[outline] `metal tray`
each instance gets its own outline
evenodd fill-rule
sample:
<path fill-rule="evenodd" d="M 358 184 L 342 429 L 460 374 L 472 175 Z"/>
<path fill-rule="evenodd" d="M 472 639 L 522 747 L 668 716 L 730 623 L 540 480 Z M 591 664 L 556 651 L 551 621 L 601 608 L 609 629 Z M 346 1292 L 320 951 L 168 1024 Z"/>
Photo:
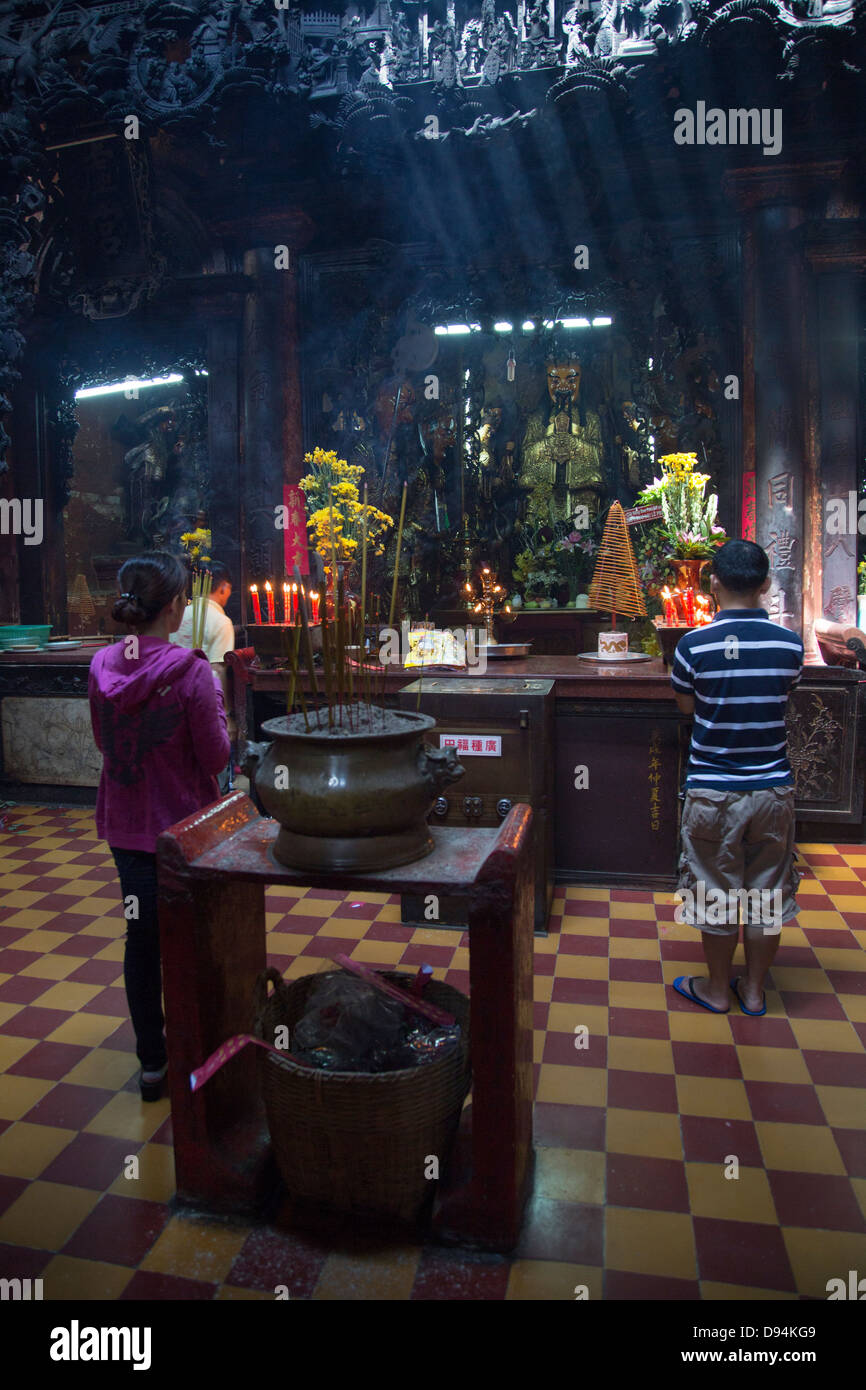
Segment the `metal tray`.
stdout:
<path fill-rule="evenodd" d="M 487 644 L 478 650 L 485 651 L 488 659 L 517 659 L 526 658 L 530 653 L 533 642 L 523 643 L 505 644 L 501 643 Z"/>

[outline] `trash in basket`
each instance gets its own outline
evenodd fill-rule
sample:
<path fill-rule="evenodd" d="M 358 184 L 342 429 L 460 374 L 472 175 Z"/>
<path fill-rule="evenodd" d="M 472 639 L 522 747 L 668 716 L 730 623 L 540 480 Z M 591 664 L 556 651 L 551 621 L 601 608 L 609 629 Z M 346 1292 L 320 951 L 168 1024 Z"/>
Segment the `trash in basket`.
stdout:
<path fill-rule="evenodd" d="M 457 1047 L 462 1033 L 458 1025 L 448 1028 L 429 1023 L 395 1000 L 380 993 L 364 980 L 342 973 L 329 973 L 316 980 L 307 998 L 305 1010 L 291 1037 L 291 1052 L 298 1062 L 305 1061 L 321 1069 L 349 1072 L 382 1073 L 424 1064 L 448 1048 Z"/>

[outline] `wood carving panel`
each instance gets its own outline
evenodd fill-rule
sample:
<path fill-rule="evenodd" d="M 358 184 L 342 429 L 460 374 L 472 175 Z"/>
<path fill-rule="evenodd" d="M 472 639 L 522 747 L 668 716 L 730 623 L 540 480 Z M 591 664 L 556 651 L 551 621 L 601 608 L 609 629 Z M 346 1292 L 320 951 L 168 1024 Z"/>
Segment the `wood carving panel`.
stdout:
<path fill-rule="evenodd" d="M 10 697 L 2 700 L 3 773 L 7 779 L 34 784 L 97 787 L 100 778 L 102 759 L 92 737 L 88 700 L 82 699 Z"/>

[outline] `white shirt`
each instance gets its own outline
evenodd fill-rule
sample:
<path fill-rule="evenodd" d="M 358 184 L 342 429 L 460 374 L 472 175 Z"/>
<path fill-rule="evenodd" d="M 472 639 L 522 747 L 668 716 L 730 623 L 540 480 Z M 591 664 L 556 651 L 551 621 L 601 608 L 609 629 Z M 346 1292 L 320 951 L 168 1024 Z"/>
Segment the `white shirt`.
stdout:
<path fill-rule="evenodd" d="M 235 642 L 234 627 L 221 605 L 213 599 L 209 599 L 205 622 L 205 630 L 202 648 L 211 664 L 223 662 L 226 650 L 234 650 Z M 188 649 L 192 649 L 192 628 L 194 605 L 189 602 L 184 613 L 181 624 L 177 632 L 171 634 L 169 641 Z"/>

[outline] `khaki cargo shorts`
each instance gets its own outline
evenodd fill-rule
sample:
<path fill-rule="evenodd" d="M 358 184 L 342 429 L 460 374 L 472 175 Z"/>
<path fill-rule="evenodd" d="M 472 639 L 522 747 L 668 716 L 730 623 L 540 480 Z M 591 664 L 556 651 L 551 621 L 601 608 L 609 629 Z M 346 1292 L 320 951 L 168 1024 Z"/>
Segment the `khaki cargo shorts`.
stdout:
<path fill-rule="evenodd" d="M 675 920 L 715 935 L 737 933 L 740 920 L 752 929 L 778 935 L 781 925 L 799 913 L 795 896 L 800 877 L 796 864 L 794 790 L 791 786 L 736 792 L 699 788 L 687 789 L 681 824 L 681 849 Z"/>

